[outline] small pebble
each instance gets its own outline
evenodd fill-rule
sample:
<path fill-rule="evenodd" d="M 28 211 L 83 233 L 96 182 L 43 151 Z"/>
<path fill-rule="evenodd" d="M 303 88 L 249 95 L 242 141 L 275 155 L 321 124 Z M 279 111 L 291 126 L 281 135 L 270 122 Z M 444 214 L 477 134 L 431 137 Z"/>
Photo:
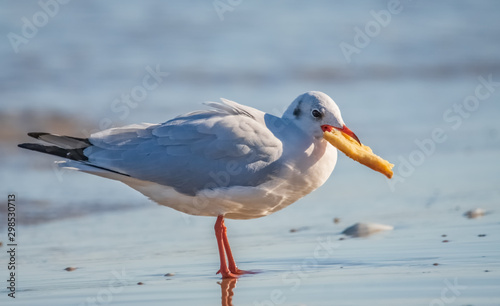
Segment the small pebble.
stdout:
<path fill-rule="evenodd" d="M 306 226 L 302 226 L 304 227 L 294 228 L 290 229 L 289 232 L 292 233 L 298 232 L 301 231 L 307 230 L 310 228 Z"/>
<path fill-rule="evenodd" d="M 448 235 L 445 234 L 441 235 L 441 237 L 448 237 L 446 236 Z"/>
<path fill-rule="evenodd" d="M 472 219 L 481 217 L 485 215 L 485 210 L 481 208 L 478 208 L 470 210 L 463 214 L 467 217 L 467 218 Z"/>
<path fill-rule="evenodd" d="M 366 237 L 378 232 L 390 230 L 393 230 L 393 226 L 386 225 L 382 224 L 370 223 L 356 223 L 343 231 L 342 234 L 348 235 L 354 237 Z"/>
<path fill-rule="evenodd" d="M 137 285 L 144 285 L 144 283 L 142 282 L 138 282 Z"/>
<path fill-rule="evenodd" d="M 336 224 L 340 223 L 341 219 L 337 217 L 333 219 L 333 222 Z"/>
<path fill-rule="evenodd" d="M 491 272 L 488 270 L 484 270 L 484 272 Z"/>
<path fill-rule="evenodd" d="M 479 234 L 478 237 L 485 237 L 487 235 L 485 234 Z"/>
<path fill-rule="evenodd" d="M 444 240 L 441 242 L 445 243 L 449 242 L 449 240 Z"/>
<path fill-rule="evenodd" d="M 74 267 L 68 267 L 63 270 L 70 271 L 74 271 L 78 268 Z"/>
<path fill-rule="evenodd" d="M 434 263 L 433 266 L 438 266 L 439 264 L 438 263 Z"/>
<path fill-rule="evenodd" d="M 341 237 L 337 240 L 345 240 L 345 237 Z"/>
<path fill-rule="evenodd" d="M 166 273 L 164 276 L 168 277 L 175 276 L 175 273 Z"/>

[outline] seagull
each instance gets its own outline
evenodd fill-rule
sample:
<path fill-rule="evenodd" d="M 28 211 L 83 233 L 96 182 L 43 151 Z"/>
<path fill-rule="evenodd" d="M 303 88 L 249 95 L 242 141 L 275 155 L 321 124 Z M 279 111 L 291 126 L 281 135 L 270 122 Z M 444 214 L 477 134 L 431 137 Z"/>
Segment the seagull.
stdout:
<path fill-rule="evenodd" d="M 57 162 L 60 167 L 76 170 L 122 182 L 146 196 L 155 202 L 190 215 L 216 217 L 215 232 L 220 259 L 220 273 L 223 278 L 233 278 L 254 272 L 239 269 L 234 260 L 228 240 L 224 219 L 250 219 L 264 217 L 285 208 L 324 184 L 331 174 L 337 162 L 337 149 L 322 138 L 324 130 L 340 130 L 360 143 L 358 137 L 346 126 L 336 103 L 327 94 L 317 91 L 311 91 L 298 96 L 280 117 L 225 99 L 220 102 L 205 102 L 210 109 L 184 114 L 160 124 L 136 124 L 100 131 L 87 138 L 81 138 L 45 133 L 27 133 L 32 137 L 50 144 L 26 143 L 17 145 L 22 148 L 62 157 L 66 160 Z"/>

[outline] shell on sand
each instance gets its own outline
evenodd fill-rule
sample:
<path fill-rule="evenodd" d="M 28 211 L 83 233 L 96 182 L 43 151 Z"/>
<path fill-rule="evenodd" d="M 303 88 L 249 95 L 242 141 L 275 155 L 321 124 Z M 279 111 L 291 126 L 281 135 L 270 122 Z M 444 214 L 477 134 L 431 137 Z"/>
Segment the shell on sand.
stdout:
<path fill-rule="evenodd" d="M 464 212 L 464 217 L 465 216 L 470 219 L 478 218 L 484 216 L 486 212 L 485 211 L 484 209 L 480 208 L 476 208 L 471 210 L 470 210 L 465 213 Z"/>
<path fill-rule="evenodd" d="M 366 237 L 378 232 L 390 230 L 393 230 L 393 226 L 381 224 L 371 223 L 356 223 L 343 231 L 342 234 L 348 235 L 354 237 Z"/>

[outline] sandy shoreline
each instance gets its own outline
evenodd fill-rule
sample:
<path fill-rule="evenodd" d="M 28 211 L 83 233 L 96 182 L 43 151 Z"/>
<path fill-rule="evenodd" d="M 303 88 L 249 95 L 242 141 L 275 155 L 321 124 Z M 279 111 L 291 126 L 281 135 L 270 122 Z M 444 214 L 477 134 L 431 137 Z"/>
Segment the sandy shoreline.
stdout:
<path fill-rule="evenodd" d="M 458 213 L 445 213 L 439 216 L 454 220 L 432 226 L 418 226 L 427 221 L 419 219 L 407 227 L 396 224 L 395 230 L 365 238 L 338 240 L 343 236 L 338 232 L 345 224 L 334 225 L 328 218 L 305 222 L 307 230 L 291 233 L 282 218 L 293 220 L 301 213 L 300 208 L 282 214 L 252 221 L 228 222 L 229 234 L 240 268 L 258 270 L 262 273 L 242 277 L 234 284 L 224 284 L 228 288 L 235 284 L 233 301 L 234 305 L 329 305 L 367 305 L 375 301 L 379 305 L 439 305 L 443 294 L 457 305 L 498 305 L 498 289 L 500 278 L 498 223 L 493 215 L 477 220 L 468 220 Z M 87 305 L 89 299 L 98 298 L 125 305 L 133 305 L 136 301 L 148 305 L 163 303 L 179 305 L 219 305 L 221 301 L 220 277 L 215 275 L 217 267 L 217 253 L 212 231 L 212 218 L 185 218 L 179 213 L 152 204 L 141 209 L 108 213 L 20 227 L 18 262 L 19 274 L 16 305 L 29 305 L 35 302 L 56 305 Z M 1 300 L 6 301 L 6 290 L 2 289 Z M 77 267 L 73 272 L 64 271 L 65 267 Z M 168 272 L 176 275 L 165 276 Z"/>

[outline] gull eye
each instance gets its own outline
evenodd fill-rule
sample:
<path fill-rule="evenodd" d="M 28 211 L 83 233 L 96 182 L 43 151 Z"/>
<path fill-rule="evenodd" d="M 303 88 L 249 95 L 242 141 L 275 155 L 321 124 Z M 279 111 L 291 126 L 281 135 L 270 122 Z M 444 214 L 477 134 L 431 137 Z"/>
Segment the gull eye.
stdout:
<path fill-rule="evenodd" d="M 323 116 L 321 112 L 318 110 L 314 109 L 312 112 L 312 116 L 316 118 L 321 118 Z"/>

